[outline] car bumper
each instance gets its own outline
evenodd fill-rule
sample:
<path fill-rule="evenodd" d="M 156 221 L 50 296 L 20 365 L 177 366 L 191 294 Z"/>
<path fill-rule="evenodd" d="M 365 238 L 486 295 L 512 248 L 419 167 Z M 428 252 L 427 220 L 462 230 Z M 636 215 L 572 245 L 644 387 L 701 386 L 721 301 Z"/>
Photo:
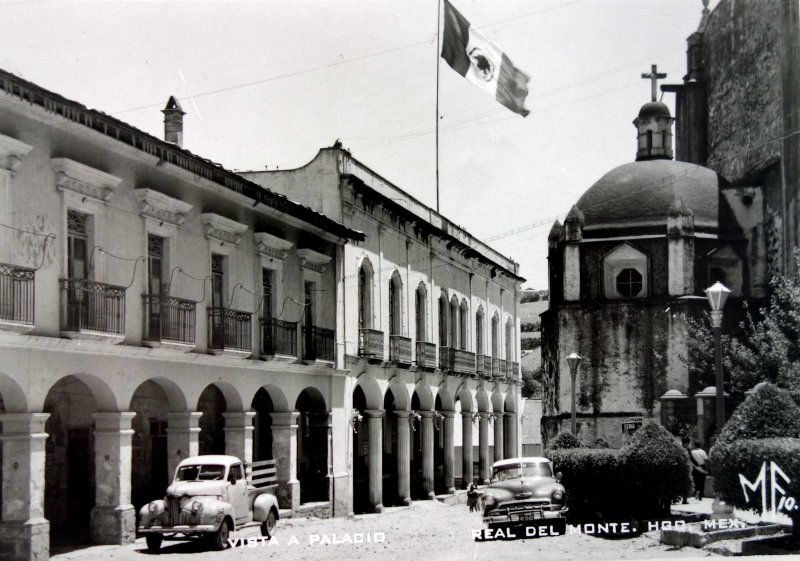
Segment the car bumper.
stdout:
<path fill-rule="evenodd" d="M 554 520 L 562 519 L 568 513 L 568 508 L 564 507 L 563 509 L 554 511 L 541 509 L 508 513 L 500 512 L 495 514 L 491 513 L 487 514 L 483 519 L 484 523 L 493 525 L 498 524 L 526 524 L 547 523 Z"/>
<path fill-rule="evenodd" d="M 203 525 L 178 525 L 169 527 L 161 526 L 139 527 L 138 532 L 145 534 L 149 533 L 164 534 L 168 534 L 179 533 L 184 534 L 205 533 L 216 532 L 218 525 L 208 524 Z"/>

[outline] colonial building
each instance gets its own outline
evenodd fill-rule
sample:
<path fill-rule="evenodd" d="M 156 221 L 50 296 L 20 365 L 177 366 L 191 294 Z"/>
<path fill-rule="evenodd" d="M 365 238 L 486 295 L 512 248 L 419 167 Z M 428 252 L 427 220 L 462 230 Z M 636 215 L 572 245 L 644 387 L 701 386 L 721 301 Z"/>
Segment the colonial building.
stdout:
<path fill-rule="evenodd" d="M 408 504 L 411 500 L 446 493 L 471 481 L 487 481 L 492 461 L 520 454 L 518 413 L 521 409 L 517 302 L 520 283 L 517 264 L 498 253 L 356 160 L 348 151 L 338 146 L 321 150 L 313 160 L 298 170 L 253 172 L 244 174 L 248 179 L 327 214 L 352 229 L 365 232 L 366 240 L 346 244 L 338 290 L 341 312 L 337 330 L 348 376 L 344 400 L 349 409 L 353 429 L 351 437 L 334 445 L 353 450 L 352 474 L 355 512 L 380 511 L 387 505 Z"/>
<path fill-rule="evenodd" d="M 236 174 L 184 149 L 183 110 L 173 97 L 164 108 L 165 140 L 0 70 L 0 444 L 1 448 L 0 547 L 3 559 L 47 559 L 50 543 L 126 543 L 134 539 L 137 508 L 162 495 L 180 459 L 196 454 L 231 453 L 246 460 L 274 460 L 282 509 L 338 516 L 428 497 L 487 475 L 491 460 L 517 454 L 518 375 L 517 266 L 378 176 L 340 149 L 329 149 L 303 170 L 261 176 Z"/>
<path fill-rule="evenodd" d="M 662 78 L 653 67 L 653 95 L 635 119 L 637 161 L 616 167 L 596 182 L 574 205 L 563 224 L 555 223 L 549 236 L 550 308 L 543 316 L 543 361 L 545 385 L 543 431 L 548 438 L 567 426 L 574 405 L 580 437 L 588 443 L 599 437 L 618 447 L 628 431 L 648 416 L 695 426 L 694 433 L 705 444 L 714 432 L 714 392 L 704 391 L 709 381 L 690 375 L 680 356 L 688 356 L 683 314 L 699 316 L 708 307 L 702 291 L 719 279 L 733 291 L 725 310 L 723 331 L 732 332 L 741 316 L 742 299 L 763 299 L 773 274 L 794 271 L 792 250 L 800 244 L 797 201 L 800 194 L 798 146 L 800 26 L 797 3 L 763 0 L 746 3 L 722 0 L 712 13 L 705 7 L 698 31 L 688 39 L 688 71 L 683 84 L 662 86 L 663 91 L 677 93 L 677 160 L 672 161 L 672 117 L 666 105 L 656 100 L 655 78 Z M 572 400 L 572 374 L 565 358 L 574 351 L 585 358 L 574 379 L 576 398 Z M 735 405 L 735 396 L 728 397 L 726 410 Z"/>
<path fill-rule="evenodd" d="M 337 300 L 343 243 L 364 240 L 363 234 L 182 149 L 182 110 L 173 98 L 164 109 L 166 142 L 7 73 L 0 72 L 0 404 L 2 427 L 2 517 L 0 521 L 0 550 L 4 559 L 46 559 L 51 542 L 126 543 L 134 538 L 136 509 L 164 492 L 178 462 L 189 455 L 226 452 L 248 460 L 275 458 L 281 506 L 298 511 L 304 503 L 321 501 L 337 514 L 347 514 L 349 485 L 332 488 L 328 473 L 347 473 L 349 462 L 345 449 L 331 450 L 331 435 L 350 436 L 349 407 L 342 403 L 346 382 L 343 356 L 336 354 Z"/>

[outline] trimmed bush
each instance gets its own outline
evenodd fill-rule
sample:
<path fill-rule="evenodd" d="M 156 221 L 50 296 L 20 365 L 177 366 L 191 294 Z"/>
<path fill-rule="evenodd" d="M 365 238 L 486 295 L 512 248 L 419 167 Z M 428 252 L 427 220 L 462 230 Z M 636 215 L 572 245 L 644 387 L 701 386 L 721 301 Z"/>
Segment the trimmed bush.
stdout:
<path fill-rule="evenodd" d="M 653 421 L 649 421 L 636 431 L 628 445 L 620 451 L 620 468 L 625 477 L 629 494 L 634 498 L 631 505 L 634 512 L 645 514 L 655 513 L 660 514 L 668 514 L 672 502 L 691 493 L 692 486 L 691 475 L 691 464 L 687 453 L 665 428 Z"/>
<path fill-rule="evenodd" d="M 653 422 L 648 422 L 640 428 L 627 446 L 619 450 L 612 449 L 572 447 L 550 448 L 544 454 L 553 462 L 554 470 L 562 473 L 562 482 L 565 486 L 573 519 L 585 519 L 600 516 L 606 519 L 625 519 L 657 517 L 669 512 L 669 505 L 674 500 L 688 495 L 691 491 L 690 462 L 687 454 L 664 428 Z M 560 444 L 574 443 L 577 439 L 569 433 L 562 432 L 556 438 Z"/>
<path fill-rule="evenodd" d="M 553 450 L 564 449 L 574 449 L 583 447 L 583 445 L 575 435 L 568 431 L 564 430 L 559 433 L 550 443 L 549 448 Z"/>
<path fill-rule="evenodd" d="M 725 502 L 739 508 L 759 511 L 772 508 L 770 504 L 762 505 L 761 488 L 756 492 L 748 492 L 749 500 L 745 498 L 740 475 L 752 483 L 757 480 L 763 467 L 767 470 L 765 484 L 770 487 L 770 467 L 772 461 L 792 481 L 788 485 L 781 477 L 776 481 L 786 492 L 788 496 L 800 501 L 800 409 L 790 392 L 768 383 L 762 383 L 756 386 L 755 390 L 736 410 L 726 425 L 710 452 L 711 469 L 715 479 L 715 489 Z M 787 511 L 783 510 L 792 518 L 794 538 L 800 541 L 800 510 Z M 768 500 L 772 497 L 771 489 L 766 489 Z"/>
<path fill-rule="evenodd" d="M 621 481 L 619 475 L 618 462 L 619 450 L 609 449 L 566 448 L 567 449 L 545 450 L 546 457 L 552 461 L 555 473 L 562 472 L 562 483 L 566 488 L 571 516 L 578 519 L 592 516 L 599 512 L 607 516 L 617 515 L 620 505 Z"/>
<path fill-rule="evenodd" d="M 787 390 L 766 382 L 757 385 L 752 393 L 735 411 L 724 427 L 718 439 L 716 444 L 727 443 L 745 439 L 793 437 L 800 437 L 800 408 Z"/>

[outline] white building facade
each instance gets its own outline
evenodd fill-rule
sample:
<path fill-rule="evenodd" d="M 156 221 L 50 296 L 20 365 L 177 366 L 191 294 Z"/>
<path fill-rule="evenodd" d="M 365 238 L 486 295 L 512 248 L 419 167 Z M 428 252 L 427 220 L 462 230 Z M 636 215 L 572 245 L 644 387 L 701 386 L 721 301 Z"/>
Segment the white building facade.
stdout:
<path fill-rule="evenodd" d="M 296 170 L 244 173 L 249 179 L 331 216 L 348 227 L 364 233 L 366 240 L 345 244 L 339 287 L 337 348 L 348 374 L 344 399 L 353 430 L 347 440 L 334 444 L 352 451 L 352 490 L 354 512 L 381 511 L 386 505 L 400 505 L 488 480 L 492 461 L 519 455 L 520 351 L 517 305 L 521 280 L 516 262 L 504 257 L 356 160 L 350 153 L 336 146 L 321 150 L 312 162 Z"/>

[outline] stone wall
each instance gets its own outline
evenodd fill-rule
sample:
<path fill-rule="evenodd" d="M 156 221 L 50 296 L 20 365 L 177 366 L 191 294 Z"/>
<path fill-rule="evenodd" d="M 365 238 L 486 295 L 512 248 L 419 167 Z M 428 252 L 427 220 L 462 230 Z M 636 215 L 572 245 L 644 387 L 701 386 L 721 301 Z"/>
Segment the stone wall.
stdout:
<path fill-rule="evenodd" d="M 709 113 L 708 124 L 709 166 L 731 182 L 738 182 L 764 167 L 767 163 L 780 157 L 781 146 L 780 142 L 767 142 L 782 136 L 780 115 L 781 110 L 779 38 L 776 24 L 781 18 L 780 3 L 773 0 L 721 1 L 710 16 L 703 40 Z"/>

